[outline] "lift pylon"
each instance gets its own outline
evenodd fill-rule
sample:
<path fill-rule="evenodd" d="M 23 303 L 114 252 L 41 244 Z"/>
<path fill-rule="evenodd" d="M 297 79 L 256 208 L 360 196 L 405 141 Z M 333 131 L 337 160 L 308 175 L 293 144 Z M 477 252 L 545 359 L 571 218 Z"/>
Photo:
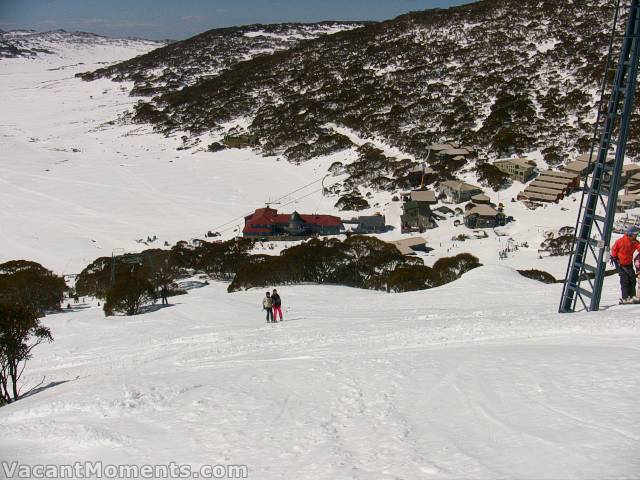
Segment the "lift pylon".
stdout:
<path fill-rule="evenodd" d="M 589 175 L 585 184 L 576 226 L 574 243 L 568 265 L 559 309 L 561 313 L 575 311 L 578 299 L 587 311 L 597 311 L 599 308 L 618 196 L 631 118 L 635 99 L 640 49 L 640 0 L 616 0 L 609 50 L 589 164 Z M 616 49 L 620 38 L 619 28 L 626 20 L 626 24 L 619 51 L 617 67 L 613 69 Z M 608 81 L 613 70 L 615 74 L 612 82 Z M 610 157 L 612 149 L 616 154 Z"/>

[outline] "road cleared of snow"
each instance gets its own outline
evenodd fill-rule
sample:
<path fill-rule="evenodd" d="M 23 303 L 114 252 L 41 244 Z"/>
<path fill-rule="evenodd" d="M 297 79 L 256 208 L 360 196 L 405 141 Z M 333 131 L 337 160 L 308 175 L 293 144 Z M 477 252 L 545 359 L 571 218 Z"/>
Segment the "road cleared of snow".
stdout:
<path fill-rule="evenodd" d="M 215 283 L 173 299 L 174 305 L 136 317 L 104 318 L 97 305 L 46 317 L 56 342 L 39 348 L 29 368 L 27 381 L 33 384 L 45 377 L 46 389 L 0 410 L 0 450 L 4 459 L 57 464 L 86 460 L 123 463 L 247 464 L 252 479 L 577 478 L 634 477 L 639 473 L 640 417 L 636 406 L 640 390 L 636 368 L 640 363 L 640 308 L 618 306 L 596 314 L 556 315 L 559 288 L 527 280 L 508 268 L 480 267 L 453 284 L 429 291 L 395 295 L 331 286 L 297 286 L 280 289 L 284 298 L 286 322 L 268 326 L 259 307 L 263 290 L 227 294 L 224 284 Z M 615 296 L 614 285 L 608 285 L 607 301 Z"/>

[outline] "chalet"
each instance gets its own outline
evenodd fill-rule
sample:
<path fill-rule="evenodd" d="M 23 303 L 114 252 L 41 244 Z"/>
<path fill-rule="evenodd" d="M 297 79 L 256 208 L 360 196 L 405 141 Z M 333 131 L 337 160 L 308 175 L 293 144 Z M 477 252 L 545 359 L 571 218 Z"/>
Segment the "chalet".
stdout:
<path fill-rule="evenodd" d="M 444 205 L 441 206 L 433 210 L 434 216 L 435 214 L 438 218 L 442 218 L 451 217 L 455 215 L 455 211 L 448 207 Z"/>
<path fill-rule="evenodd" d="M 341 233 L 344 229 L 342 221 L 339 217 L 328 215 L 310 215 L 300 214 L 294 211 L 292 214 L 278 214 L 277 210 L 266 207 L 258 209 L 251 215 L 245 217 L 245 225 L 243 229 L 243 236 L 248 237 L 293 236 L 326 235 L 333 235 Z"/>
<path fill-rule="evenodd" d="M 452 149 L 457 148 L 457 145 L 453 145 L 448 143 L 444 143 L 440 144 L 433 144 L 427 147 L 427 150 L 435 154 L 438 154 L 443 151 Z"/>
<path fill-rule="evenodd" d="M 640 164 L 634 163 L 628 164 L 623 165 L 622 172 L 622 177 L 621 179 L 624 184 L 630 183 L 631 179 L 636 175 L 640 174 Z"/>
<path fill-rule="evenodd" d="M 424 232 L 426 229 L 435 228 L 436 224 L 432 216 L 431 206 L 437 203 L 436 192 L 429 190 L 415 190 L 410 192 L 405 192 L 401 194 L 404 201 L 403 206 L 403 213 L 401 216 L 401 230 L 403 233 L 414 232 Z"/>
<path fill-rule="evenodd" d="M 640 204 L 640 195 L 632 194 L 619 195 L 616 206 L 616 213 L 622 213 L 630 209 L 637 208 Z"/>
<path fill-rule="evenodd" d="M 410 194 L 410 200 L 417 202 L 423 202 L 429 205 L 433 205 L 437 203 L 437 200 L 435 192 L 431 190 L 413 190 Z"/>
<path fill-rule="evenodd" d="M 453 148 L 453 147 L 448 149 L 442 150 L 438 153 L 442 156 L 445 156 L 450 157 L 455 159 L 460 157 L 464 159 L 466 156 L 470 155 L 471 152 L 466 148 Z"/>
<path fill-rule="evenodd" d="M 475 195 L 483 193 L 483 190 L 479 187 L 457 180 L 452 180 L 448 181 L 445 181 L 440 184 L 440 191 L 445 194 L 448 200 L 454 203 L 460 203 L 468 201 Z"/>
<path fill-rule="evenodd" d="M 356 233 L 368 234 L 375 233 L 382 233 L 386 232 L 388 228 L 386 224 L 385 216 L 381 215 L 372 215 L 368 216 L 361 216 L 356 219 L 356 226 L 353 232 Z"/>
<path fill-rule="evenodd" d="M 427 251 L 426 242 L 425 238 L 419 237 L 413 237 L 391 242 L 398 250 L 402 255 L 412 255 L 419 251 Z"/>
<path fill-rule="evenodd" d="M 546 170 L 541 173 L 533 182 L 526 186 L 525 190 L 518 195 L 518 200 L 526 201 L 547 202 L 557 202 L 580 187 L 581 174 L 576 171 L 570 171 L 566 170 L 562 171 Z"/>
<path fill-rule="evenodd" d="M 471 199 L 471 201 L 475 204 L 479 205 L 480 204 L 490 204 L 490 197 L 484 194 L 477 194 L 479 195 L 474 195 Z"/>
<path fill-rule="evenodd" d="M 433 168 L 428 167 L 424 164 L 417 165 L 410 170 L 408 176 L 409 184 L 414 188 L 426 185 L 430 183 L 434 180 L 435 172 Z"/>
<path fill-rule="evenodd" d="M 640 173 L 633 173 L 635 174 L 631 175 L 627 181 L 626 186 L 626 190 L 628 194 L 631 191 L 636 191 L 640 190 Z"/>
<path fill-rule="evenodd" d="M 495 161 L 493 164 L 498 169 L 512 178 L 522 183 L 526 183 L 535 175 L 537 166 L 535 161 L 524 158 L 515 158 L 511 159 L 504 159 Z"/>
<path fill-rule="evenodd" d="M 506 224 L 506 217 L 502 211 L 496 210 L 493 206 L 485 204 L 475 205 L 464 213 L 464 222 L 467 227 L 472 229 L 481 228 L 493 228 L 498 226 L 502 226 Z"/>
<path fill-rule="evenodd" d="M 576 160 L 569 163 L 562 167 L 562 170 L 568 172 L 578 175 L 583 178 L 586 178 L 589 173 L 590 167 L 590 163 L 580 160 Z"/>

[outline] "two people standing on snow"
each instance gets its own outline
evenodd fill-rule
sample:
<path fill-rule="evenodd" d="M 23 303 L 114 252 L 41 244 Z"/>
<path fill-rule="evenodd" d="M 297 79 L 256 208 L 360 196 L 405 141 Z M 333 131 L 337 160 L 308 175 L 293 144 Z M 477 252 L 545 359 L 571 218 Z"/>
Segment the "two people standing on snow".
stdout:
<path fill-rule="evenodd" d="M 268 292 L 267 291 L 262 303 L 263 308 L 266 312 L 266 319 L 268 323 L 277 322 L 277 317 L 279 312 L 280 320 L 281 322 L 283 318 L 281 307 L 281 299 L 275 288 L 272 293 Z"/>
<path fill-rule="evenodd" d="M 638 227 L 632 226 L 627 229 L 624 235 L 615 242 L 611 250 L 611 260 L 615 267 L 620 277 L 621 293 L 621 303 L 635 303 L 638 299 L 636 288 L 636 271 L 634 271 L 634 264 L 639 274 L 640 272 L 640 256 L 637 255 L 634 262 L 634 252 L 640 252 L 640 243 L 637 238 L 640 231 Z"/>

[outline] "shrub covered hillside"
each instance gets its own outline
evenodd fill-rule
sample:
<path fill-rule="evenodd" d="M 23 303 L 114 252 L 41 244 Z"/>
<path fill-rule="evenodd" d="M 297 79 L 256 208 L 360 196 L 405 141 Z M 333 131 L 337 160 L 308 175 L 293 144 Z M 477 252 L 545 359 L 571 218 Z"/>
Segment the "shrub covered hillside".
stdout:
<path fill-rule="evenodd" d="M 326 34 L 360 27 L 364 23 L 350 22 L 324 22 L 313 24 L 286 24 L 264 25 L 257 24 L 248 26 L 213 29 L 186 40 L 172 43 L 143 55 L 124 62 L 80 75 L 85 81 L 106 76 L 117 81 L 131 81 L 135 83 L 131 94 L 146 96 L 177 90 L 187 85 L 194 85 L 199 79 L 212 77 L 239 62 L 248 60 L 258 55 L 263 55 L 289 48 L 302 41 L 313 39 Z"/>
<path fill-rule="evenodd" d="M 137 105 L 136 120 L 153 123 L 158 129 L 167 132 L 184 129 L 196 134 L 218 129 L 237 118 L 250 118 L 248 132 L 256 136 L 258 148 L 266 153 L 283 155 L 295 162 L 345 148 L 349 143 L 331 128 L 333 124 L 349 127 L 366 136 L 377 136 L 419 158 L 424 158 L 427 144 L 452 138 L 495 156 L 541 149 L 550 163 L 561 163 L 569 154 L 587 151 L 598 85 L 603 72 L 614 0 L 484 0 L 459 7 L 415 12 L 387 21 L 299 42 L 270 54 L 258 55 L 246 61 L 223 64 L 209 55 L 203 58 L 214 73 L 195 82 L 180 77 L 179 70 L 190 71 L 197 55 L 192 44 L 208 40 L 198 37 L 172 46 L 170 62 L 161 54 L 152 54 L 84 76 L 88 79 L 103 75 L 137 80 L 135 94 L 142 88 L 159 95 Z M 633 158 L 640 152 L 638 139 L 632 139 L 628 151 Z"/>

